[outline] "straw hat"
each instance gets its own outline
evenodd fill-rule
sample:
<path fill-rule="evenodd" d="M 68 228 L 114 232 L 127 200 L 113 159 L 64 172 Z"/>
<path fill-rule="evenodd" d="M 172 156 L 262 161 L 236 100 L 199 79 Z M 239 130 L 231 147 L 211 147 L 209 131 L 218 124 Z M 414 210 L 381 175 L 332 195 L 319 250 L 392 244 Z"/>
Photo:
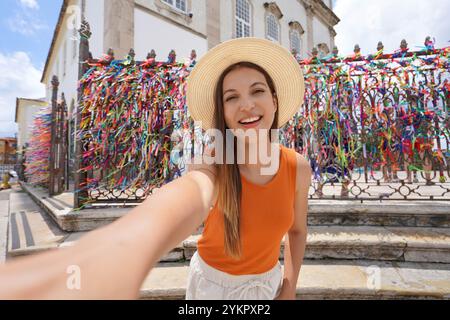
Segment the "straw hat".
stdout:
<path fill-rule="evenodd" d="M 299 64 L 291 53 L 285 48 L 269 40 L 252 37 L 245 37 L 226 41 L 209 50 L 196 64 L 187 79 L 187 91 L 186 102 L 190 116 L 196 121 L 201 121 L 203 129 L 213 128 L 215 123 L 215 104 L 214 97 L 215 87 L 220 76 L 227 67 L 238 62 L 247 61 L 257 64 L 267 71 L 273 80 L 278 100 L 278 129 L 286 123 L 298 112 L 304 100 L 304 91 L 305 91 L 303 74 Z"/>

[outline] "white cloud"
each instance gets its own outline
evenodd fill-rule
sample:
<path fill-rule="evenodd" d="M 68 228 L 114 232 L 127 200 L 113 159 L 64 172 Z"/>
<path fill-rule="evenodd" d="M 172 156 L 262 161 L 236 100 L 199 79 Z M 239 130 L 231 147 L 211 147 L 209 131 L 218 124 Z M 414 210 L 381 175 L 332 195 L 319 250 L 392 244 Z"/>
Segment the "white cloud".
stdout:
<path fill-rule="evenodd" d="M 335 28 L 337 34 L 335 41 L 339 51 L 339 55 L 349 55 L 353 53 L 353 49 L 356 42 L 360 45 L 362 54 L 366 55 L 375 52 L 378 41 L 382 41 L 384 45 L 384 53 L 391 53 L 398 49 L 402 39 L 406 39 L 410 50 L 415 51 L 423 47 L 426 36 L 436 37 L 436 47 L 450 46 L 450 21 L 447 16 L 450 11 L 450 2 L 446 0 L 432 0 L 428 1 L 418 0 L 385 0 L 371 1 L 349 0 L 336 0 L 334 11 L 341 21 Z"/>
<path fill-rule="evenodd" d="M 39 82 L 43 71 L 34 67 L 28 54 L 24 52 L 15 52 L 11 54 L 4 54 L 0 51 L 0 136 L 11 135 L 17 131 L 17 126 L 14 122 L 15 118 L 15 113 L 16 97 L 29 98 L 33 99 L 37 98 L 41 98 L 45 96 L 45 86 Z"/>
<path fill-rule="evenodd" d="M 38 5 L 37 0 L 20 0 L 20 4 L 24 7 L 32 9 L 39 9 L 39 3 Z"/>
<path fill-rule="evenodd" d="M 26 36 L 30 36 L 34 35 L 37 31 L 48 29 L 48 25 L 40 20 L 38 17 L 30 12 L 23 11 L 21 12 L 15 12 L 14 16 L 6 20 L 7 25 L 11 31 L 19 33 Z"/>

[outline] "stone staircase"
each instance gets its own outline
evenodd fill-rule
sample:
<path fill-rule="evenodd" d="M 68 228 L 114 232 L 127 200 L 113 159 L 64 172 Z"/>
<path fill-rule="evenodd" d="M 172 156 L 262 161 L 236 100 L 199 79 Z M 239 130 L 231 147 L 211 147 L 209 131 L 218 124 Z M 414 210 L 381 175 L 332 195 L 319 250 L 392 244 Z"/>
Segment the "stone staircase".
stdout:
<path fill-rule="evenodd" d="M 353 201 L 332 201 L 310 200 L 308 215 L 308 238 L 306 251 L 297 288 L 298 299 L 450 299 L 450 203 L 435 201 L 395 202 L 391 201 L 358 203 Z M 33 208 L 26 193 L 12 193 L 10 197 L 10 227 L 9 242 L 8 259 L 54 248 L 63 248 L 71 245 L 89 230 L 110 222 L 126 213 L 127 209 L 94 210 L 76 213 L 64 208 L 52 213 L 53 208 L 41 203 Z M 162 258 L 159 264 L 150 272 L 141 289 L 141 299 L 184 299 L 189 261 L 195 251 L 201 228 L 196 233 L 184 241 Z M 70 223 L 63 223 L 69 230 L 62 230 L 59 221 L 69 221 L 63 214 L 70 215 Z M 280 259 L 283 258 L 283 242 L 280 251 Z M 26 203 L 27 211 L 24 207 L 14 203 Z M 28 193 L 36 200 L 40 197 L 32 194 Z"/>

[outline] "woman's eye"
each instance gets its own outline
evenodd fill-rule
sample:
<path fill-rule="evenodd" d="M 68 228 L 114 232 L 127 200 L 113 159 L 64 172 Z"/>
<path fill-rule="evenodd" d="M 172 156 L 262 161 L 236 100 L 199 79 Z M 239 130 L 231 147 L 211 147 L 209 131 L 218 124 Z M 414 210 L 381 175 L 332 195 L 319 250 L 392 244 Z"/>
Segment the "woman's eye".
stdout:
<path fill-rule="evenodd" d="M 225 100 L 226 102 L 236 98 L 237 97 L 234 96 L 230 97 Z M 266 91 L 263 90 L 258 90 L 254 91 L 254 93 L 262 93 Z"/>

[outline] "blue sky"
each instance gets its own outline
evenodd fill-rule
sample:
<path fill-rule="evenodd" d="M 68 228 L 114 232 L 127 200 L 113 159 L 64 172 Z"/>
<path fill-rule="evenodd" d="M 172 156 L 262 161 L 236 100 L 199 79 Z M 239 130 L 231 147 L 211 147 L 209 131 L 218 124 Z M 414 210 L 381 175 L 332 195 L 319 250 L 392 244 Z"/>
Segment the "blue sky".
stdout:
<path fill-rule="evenodd" d="M 32 64 L 39 68 L 44 65 L 52 37 L 54 28 L 56 24 L 62 0 L 40 0 L 36 1 L 30 0 L 0 0 L 0 37 L 1 41 L 0 50 L 3 54 L 10 52 L 22 51 L 29 54 Z"/>
<path fill-rule="evenodd" d="M 45 96 L 45 87 L 40 82 L 41 77 L 52 38 L 53 32 L 57 21 L 62 0 L 0 0 L 0 136 L 14 136 L 18 126 L 14 123 L 16 97 L 35 98 L 41 98 Z"/>
<path fill-rule="evenodd" d="M 16 97 L 37 98 L 45 97 L 45 89 L 40 80 L 61 5 L 62 0 L 0 0 L 0 136 L 13 136 L 17 129 L 14 122 L 15 104 Z M 448 16 L 450 9 L 450 0 L 379 0 L 375 1 L 361 0 L 335 0 L 334 11 L 341 21 L 335 28 L 337 34 L 335 41 L 340 51 L 340 55 L 348 55 L 352 53 L 354 44 L 359 43 L 363 54 L 374 53 L 378 41 L 383 41 L 386 53 L 398 49 L 401 40 L 405 37 L 411 50 L 418 50 L 427 35 L 431 36 L 436 38 L 436 47 L 450 46 L 450 20 Z"/>

